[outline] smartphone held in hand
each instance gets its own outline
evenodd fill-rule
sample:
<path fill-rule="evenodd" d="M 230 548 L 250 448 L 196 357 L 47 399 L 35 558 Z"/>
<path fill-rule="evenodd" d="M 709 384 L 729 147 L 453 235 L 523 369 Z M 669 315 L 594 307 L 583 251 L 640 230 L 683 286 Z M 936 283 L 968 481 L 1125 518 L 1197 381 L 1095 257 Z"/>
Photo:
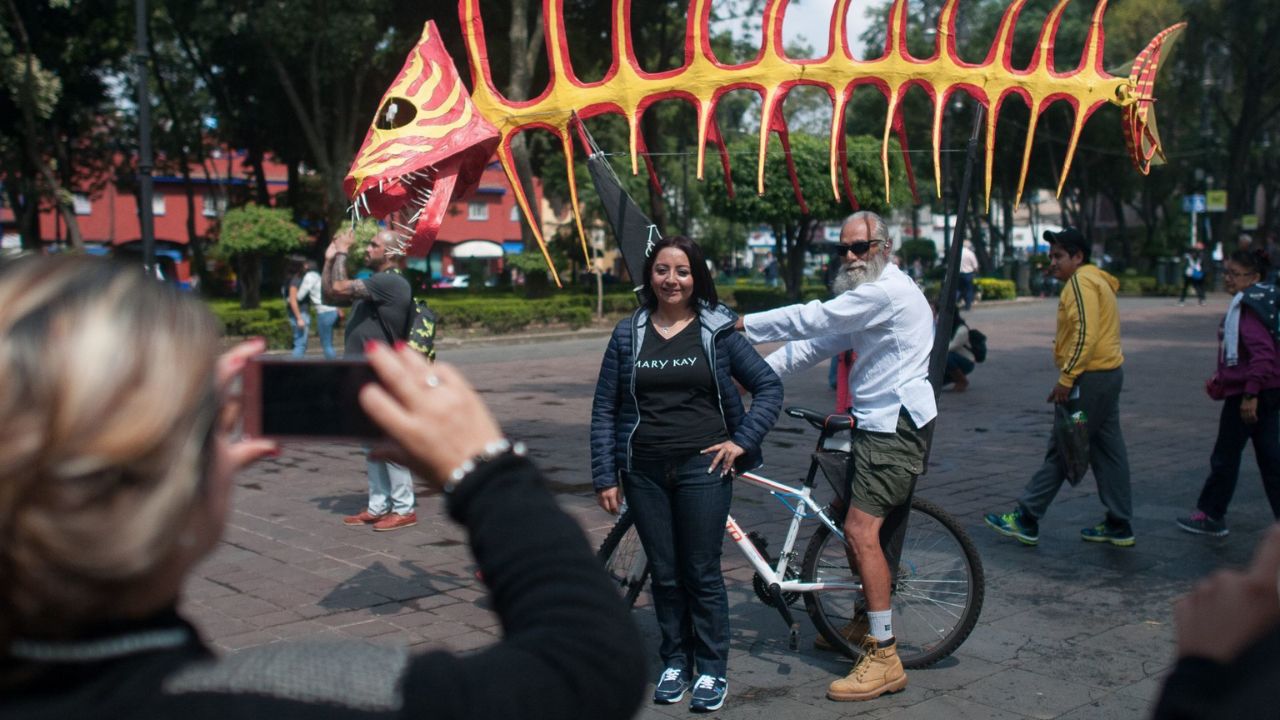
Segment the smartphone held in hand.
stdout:
<path fill-rule="evenodd" d="M 249 360 L 243 377 L 244 431 L 245 436 L 289 440 L 314 440 L 369 441 L 384 438 L 384 433 L 364 412 L 358 401 L 359 390 L 366 384 L 378 382 L 374 372 L 365 359 L 324 360 L 260 355 Z"/>

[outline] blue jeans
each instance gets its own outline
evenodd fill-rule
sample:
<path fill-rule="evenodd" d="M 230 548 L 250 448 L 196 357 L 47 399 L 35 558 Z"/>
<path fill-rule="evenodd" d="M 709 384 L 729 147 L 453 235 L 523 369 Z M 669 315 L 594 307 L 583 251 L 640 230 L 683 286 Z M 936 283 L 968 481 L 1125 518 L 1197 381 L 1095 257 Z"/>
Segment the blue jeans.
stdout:
<path fill-rule="evenodd" d="M 309 314 L 303 313 L 303 326 L 299 327 L 296 317 L 291 310 L 287 313 L 293 334 L 293 344 L 292 357 L 304 357 L 308 338 Z"/>
<path fill-rule="evenodd" d="M 322 346 L 325 359 L 331 360 L 336 358 L 336 353 L 333 346 L 333 330 L 338 318 L 338 312 L 334 310 L 317 313 L 317 330 Z"/>
<path fill-rule="evenodd" d="M 631 471 L 624 474 L 623 487 L 628 506 L 634 514 L 637 530 L 651 563 L 655 613 L 661 634 L 660 655 L 664 666 L 683 668 L 696 675 L 726 676 L 729 641 L 728 601 L 721 569 L 722 539 L 732 497 L 732 478 L 706 473 L 712 457 L 696 455 L 662 460 L 633 459 Z"/>
<path fill-rule="evenodd" d="M 966 311 L 970 310 L 975 296 L 975 273 L 961 273 L 958 275 L 959 285 L 957 292 L 957 300 L 963 300 Z"/>
<path fill-rule="evenodd" d="M 368 511 L 374 515 L 380 515 L 390 511 L 403 515 L 414 511 L 415 499 L 412 477 L 408 469 L 390 462 L 367 459 L 366 464 L 369 489 Z"/>

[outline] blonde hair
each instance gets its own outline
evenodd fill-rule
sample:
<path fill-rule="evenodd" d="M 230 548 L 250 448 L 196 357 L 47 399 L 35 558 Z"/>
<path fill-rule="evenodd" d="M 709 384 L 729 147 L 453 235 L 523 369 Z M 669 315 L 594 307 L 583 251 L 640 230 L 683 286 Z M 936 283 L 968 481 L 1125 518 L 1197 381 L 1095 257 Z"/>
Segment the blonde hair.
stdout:
<path fill-rule="evenodd" d="M 183 521 L 199 499 L 210 456 L 217 409 L 214 374 L 219 345 L 217 321 L 197 302 L 131 268 L 89 257 L 24 258 L 0 267 L 0 478 L 0 656 L 17 628 L 26 636 L 53 636 L 74 633 L 85 625 L 112 617 L 121 592 L 142 585 L 174 551 Z"/>

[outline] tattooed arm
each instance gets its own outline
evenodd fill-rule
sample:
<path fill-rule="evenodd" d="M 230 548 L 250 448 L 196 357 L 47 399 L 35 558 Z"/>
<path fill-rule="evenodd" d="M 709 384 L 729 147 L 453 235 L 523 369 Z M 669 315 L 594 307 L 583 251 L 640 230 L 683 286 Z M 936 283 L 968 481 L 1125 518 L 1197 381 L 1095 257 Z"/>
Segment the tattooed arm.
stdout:
<path fill-rule="evenodd" d="M 322 292 L 325 302 L 332 305 L 349 305 L 356 300 L 369 298 L 370 294 L 363 281 L 348 279 L 346 265 L 347 254 L 353 240 L 353 232 L 349 229 L 343 229 L 336 234 L 326 251 L 324 266 L 322 272 Z"/>

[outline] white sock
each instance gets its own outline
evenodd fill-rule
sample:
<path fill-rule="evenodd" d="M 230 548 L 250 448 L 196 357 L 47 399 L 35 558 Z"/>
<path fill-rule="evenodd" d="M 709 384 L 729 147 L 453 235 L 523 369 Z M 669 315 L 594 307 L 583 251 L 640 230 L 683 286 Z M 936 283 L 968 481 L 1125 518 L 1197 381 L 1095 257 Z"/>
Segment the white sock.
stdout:
<path fill-rule="evenodd" d="M 870 633 L 877 642 L 884 642 L 893 638 L 892 622 L 891 618 L 892 610 L 885 610 L 883 611 L 869 611 L 867 614 L 869 625 Z"/>

